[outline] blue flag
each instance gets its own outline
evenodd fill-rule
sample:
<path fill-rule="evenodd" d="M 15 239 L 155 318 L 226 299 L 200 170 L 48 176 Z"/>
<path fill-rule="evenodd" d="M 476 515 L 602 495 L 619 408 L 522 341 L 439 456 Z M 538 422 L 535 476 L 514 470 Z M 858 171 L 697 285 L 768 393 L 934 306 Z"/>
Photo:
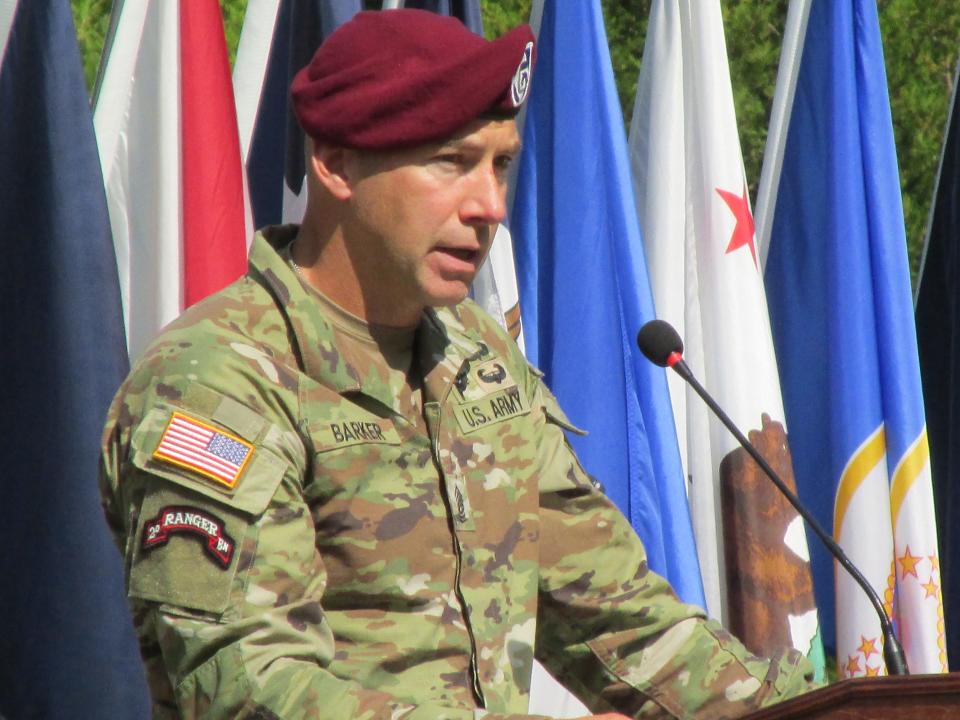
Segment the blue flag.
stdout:
<path fill-rule="evenodd" d="M 284 0 L 268 3 L 252 1 L 248 6 L 234 70 L 234 83 L 240 121 L 240 134 L 248 176 L 249 191 L 255 227 L 300 220 L 305 201 L 305 178 L 304 135 L 292 111 L 288 92 L 294 75 L 308 63 L 324 38 L 362 9 L 361 0 Z M 261 12 L 272 14 L 273 32 L 265 34 L 260 24 L 265 16 Z M 253 92 L 245 84 L 253 84 Z"/>
<path fill-rule="evenodd" d="M 936 531 L 898 171 L 875 0 L 815 0 L 791 5 L 791 14 L 808 5 L 805 37 L 800 38 L 800 64 L 794 93 L 785 81 L 778 89 L 778 100 L 788 110 L 780 149 L 768 145 L 767 158 L 783 157 L 780 171 L 764 174 L 772 198 L 757 213 L 769 215 L 769 250 L 764 274 L 799 494 L 868 578 L 894 618 L 912 672 L 946 671 Z M 821 548 L 814 545 L 812 562 L 826 645 L 837 647 L 839 673 L 846 677 L 883 672 L 879 622 L 864 594 Z M 794 75 L 781 65 L 781 79 Z"/>
<path fill-rule="evenodd" d="M 599 1 L 544 3 L 532 88 L 523 135 L 523 149 L 512 216 L 528 358 L 545 372 L 546 380 L 573 421 L 591 433 L 572 442 L 587 471 L 598 478 L 646 544 L 650 567 L 666 577 L 685 601 L 705 605 L 664 370 L 643 359 L 634 341 L 639 327 L 654 315 L 630 174 L 622 114 L 617 96 Z"/>
<path fill-rule="evenodd" d="M 955 523 L 960 514 L 960 390 L 956 383 L 960 380 L 960 281 L 955 270 L 960 262 L 960 97 L 957 91 L 960 68 L 954 82 L 954 93 L 943 150 L 916 298 L 915 315 L 928 428 L 940 550 L 945 616 L 954 620 L 946 625 L 949 665 L 960 668 L 960 527 Z"/>
<path fill-rule="evenodd" d="M 0 441 L 0 460 L 4 518 L 0 526 L 0 575 L 5 585 L 0 597 L 0 715 L 7 717 L 75 718 L 80 717 L 143 718 L 150 716 L 147 686 L 126 601 L 120 556 L 108 532 L 98 497 L 97 472 L 99 438 L 108 406 L 127 369 L 118 280 L 102 179 L 69 0 L 14 3 L 11 26 L 0 28 L 0 108 L 0 223 L 6 241 L 0 293 L 0 324 L 3 336 L 0 370 L 4 385 Z"/>

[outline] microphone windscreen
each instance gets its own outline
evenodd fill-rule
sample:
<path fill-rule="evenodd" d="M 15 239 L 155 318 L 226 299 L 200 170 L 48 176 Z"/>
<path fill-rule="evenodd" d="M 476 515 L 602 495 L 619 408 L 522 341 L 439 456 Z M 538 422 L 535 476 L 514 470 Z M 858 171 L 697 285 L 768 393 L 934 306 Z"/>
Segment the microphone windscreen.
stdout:
<path fill-rule="evenodd" d="M 674 353 L 683 354 L 683 343 L 678 333 L 668 322 L 658 319 L 654 319 L 643 325 L 638 334 L 637 341 L 639 347 L 645 356 L 652 362 L 662 367 L 666 367 L 670 356 Z"/>

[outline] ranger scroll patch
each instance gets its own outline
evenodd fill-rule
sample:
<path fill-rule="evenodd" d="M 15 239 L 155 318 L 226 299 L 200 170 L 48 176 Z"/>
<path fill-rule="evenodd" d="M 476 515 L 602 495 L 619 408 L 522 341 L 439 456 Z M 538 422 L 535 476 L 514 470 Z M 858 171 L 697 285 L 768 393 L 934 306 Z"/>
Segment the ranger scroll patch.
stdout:
<path fill-rule="evenodd" d="M 189 534 L 198 536 L 201 540 L 205 540 L 204 549 L 221 568 L 226 569 L 229 565 L 234 554 L 235 542 L 224 530 L 224 522 L 217 517 L 201 509 L 185 506 L 169 506 L 161 509 L 156 518 L 145 522 L 141 547 L 145 550 L 150 550 L 167 543 L 171 534 Z"/>

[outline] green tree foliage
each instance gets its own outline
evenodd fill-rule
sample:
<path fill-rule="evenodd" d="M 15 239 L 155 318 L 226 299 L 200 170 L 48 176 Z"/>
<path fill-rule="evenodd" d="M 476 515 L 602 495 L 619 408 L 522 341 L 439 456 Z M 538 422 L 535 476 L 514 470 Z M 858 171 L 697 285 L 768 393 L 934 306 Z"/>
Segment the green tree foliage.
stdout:
<path fill-rule="evenodd" d="M 508 30 L 529 19 L 532 4 L 531 0 L 500 0 L 496 2 L 481 2 L 481 10 L 484 26 L 485 35 L 490 38 L 496 38 Z"/>
<path fill-rule="evenodd" d="M 922 3 L 915 0 L 878 0 L 900 169 L 909 253 L 914 274 L 919 262 L 960 43 L 960 3 Z M 733 90 L 742 150 L 751 196 L 756 196 L 773 95 L 788 0 L 722 0 L 722 5 Z M 626 127 L 631 115 L 651 0 L 601 0 Z M 71 0 L 88 83 L 92 87 L 109 22 L 110 0 Z M 529 18 L 532 0 L 481 0 L 486 35 L 494 37 Z M 234 59 L 247 0 L 221 0 L 230 58 Z M 380 0 L 363 0 L 366 8 L 380 7 Z"/>
<path fill-rule="evenodd" d="M 748 186 L 751 197 L 755 199 L 760 177 L 770 114 L 771 110 L 788 3 L 784 0 L 775 2 L 724 3 L 722 7 L 736 116 Z"/>
<path fill-rule="evenodd" d="M 111 2 L 107 0 L 70 0 L 75 21 L 87 85 L 92 88 L 95 79 L 106 32 L 108 27 Z"/>
<path fill-rule="evenodd" d="M 918 3 L 913 0 L 881 0 L 878 4 L 884 45 L 885 61 L 898 156 L 909 253 L 913 275 L 917 272 L 925 238 L 927 219 L 932 198 L 960 43 L 960 6 L 956 3 Z"/>
<path fill-rule="evenodd" d="M 110 20 L 111 9 L 113 4 L 111 0 L 70 0 L 76 26 L 88 88 L 92 89 L 96 76 Z M 234 60 L 247 2 L 247 0 L 220 0 L 231 65 Z"/>
<path fill-rule="evenodd" d="M 232 66 L 235 59 L 236 50 L 238 45 L 240 32 L 246 10 L 247 0 L 221 0 L 221 6 L 224 22 L 228 50 L 231 66 Z"/>
<path fill-rule="evenodd" d="M 603 0 L 602 5 L 608 41 L 610 45 L 611 59 L 616 79 L 617 87 L 624 113 L 625 128 L 629 128 L 633 107 L 651 4 L 651 0 Z"/>

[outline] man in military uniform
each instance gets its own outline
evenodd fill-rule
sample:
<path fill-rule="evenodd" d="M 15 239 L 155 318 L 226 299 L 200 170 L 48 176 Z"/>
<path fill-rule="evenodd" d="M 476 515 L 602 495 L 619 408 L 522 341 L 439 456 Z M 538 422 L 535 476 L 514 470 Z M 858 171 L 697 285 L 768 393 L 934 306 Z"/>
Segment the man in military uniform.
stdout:
<path fill-rule="evenodd" d="M 103 440 L 102 477 L 106 511 L 126 559 L 127 584 L 158 717 L 389 718 L 415 720 L 526 717 L 532 661 L 537 658 L 594 711 L 642 717 L 730 717 L 809 689 L 810 666 L 793 650 L 771 660 L 755 657 L 697 608 L 680 603 L 664 580 L 648 570 L 643 547 L 627 522 L 583 471 L 564 434 L 577 431 L 509 337 L 465 295 L 504 214 L 507 169 L 520 150 L 514 118 L 527 93 L 534 41 L 526 25 L 491 43 L 471 34 L 457 21 L 414 10 L 361 13 L 331 36 L 292 85 L 295 111 L 311 140 L 308 165 L 309 201 L 302 225 L 266 229 L 254 239 L 247 276 L 187 312 L 164 331 L 134 368 L 112 406 Z"/>

